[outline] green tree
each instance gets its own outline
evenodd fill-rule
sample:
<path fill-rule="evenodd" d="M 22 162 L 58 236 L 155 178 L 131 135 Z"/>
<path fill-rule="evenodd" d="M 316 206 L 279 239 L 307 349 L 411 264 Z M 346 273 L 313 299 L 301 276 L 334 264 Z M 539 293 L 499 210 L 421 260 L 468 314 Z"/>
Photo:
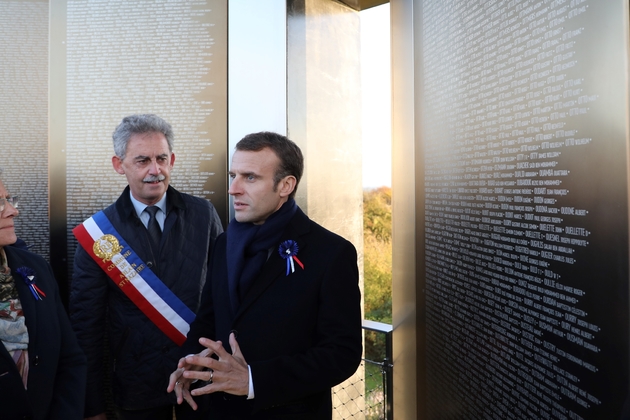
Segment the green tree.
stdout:
<path fill-rule="evenodd" d="M 376 189 L 364 191 L 363 198 L 364 238 L 364 307 L 366 319 L 391 324 L 392 322 L 392 256 L 391 237 L 392 233 L 391 214 L 391 187 L 381 187 Z M 376 333 L 366 333 L 366 357 L 373 360 L 384 357 L 384 341 L 378 339 Z"/>
<path fill-rule="evenodd" d="M 391 188 L 387 187 L 381 187 L 376 189 L 363 191 L 363 204 L 364 208 L 363 212 L 364 222 L 364 237 L 371 236 L 384 243 L 389 244 L 391 237 Z"/>

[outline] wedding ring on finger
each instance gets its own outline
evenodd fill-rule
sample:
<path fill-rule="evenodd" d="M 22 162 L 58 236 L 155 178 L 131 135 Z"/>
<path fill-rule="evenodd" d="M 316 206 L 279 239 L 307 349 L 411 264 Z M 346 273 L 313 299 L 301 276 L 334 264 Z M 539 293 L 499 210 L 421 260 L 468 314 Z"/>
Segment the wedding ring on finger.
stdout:
<path fill-rule="evenodd" d="M 209 383 L 213 383 L 213 378 L 214 370 L 210 370 L 210 376 L 208 381 Z"/>

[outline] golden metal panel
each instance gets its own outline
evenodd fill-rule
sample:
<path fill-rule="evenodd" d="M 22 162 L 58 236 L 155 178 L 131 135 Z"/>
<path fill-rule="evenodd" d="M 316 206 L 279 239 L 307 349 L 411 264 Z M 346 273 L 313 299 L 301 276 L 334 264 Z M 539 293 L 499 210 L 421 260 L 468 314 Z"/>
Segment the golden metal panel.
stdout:
<path fill-rule="evenodd" d="M 358 11 L 369 9 L 369 8 L 389 3 L 389 0 L 340 0 L 341 2 Z"/>
<path fill-rule="evenodd" d="M 418 204 L 422 196 L 417 194 L 417 185 L 422 183 L 421 167 L 417 167 L 416 159 L 420 145 L 415 142 L 415 120 L 414 30 L 413 14 L 414 5 L 412 0 L 392 0 L 390 4 L 392 51 L 392 170 L 392 286 L 394 383 L 394 419 L 423 418 L 418 416 L 424 390 L 422 378 L 417 373 L 422 368 L 421 357 L 423 347 L 416 344 L 422 337 L 423 322 L 418 317 L 422 310 L 419 296 L 423 287 L 418 270 L 423 264 L 421 251 L 416 239 L 422 237 L 422 207 Z"/>
<path fill-rule="evenodd" d="M 289 4 L 288 38 L 288 135 L 299 144 L 305 154 L 305 175 L 298 189 L 297 198 L 300 205 L 307 210 L 310 217 L 353 242 L 359 251 L 362 247 L 362 201 L 361 132 L 360 49 L 359 14 L 344 6 L 325 0 L 293 1 Z"/>

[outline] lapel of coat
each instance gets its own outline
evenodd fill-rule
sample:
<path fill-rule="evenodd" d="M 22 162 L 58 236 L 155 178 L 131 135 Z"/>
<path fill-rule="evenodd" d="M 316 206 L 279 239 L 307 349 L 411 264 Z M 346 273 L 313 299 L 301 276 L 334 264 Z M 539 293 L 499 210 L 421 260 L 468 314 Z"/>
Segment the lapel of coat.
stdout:
<path fill-rule="evenodd" d="M 281 242 L 290 239 L 297 242 L 300 251 L 304 249 L 307 244 L 300 239 L 309 231 L 309 219 L 298 206 L 297 211 L 287 226 L 283 234 L 279 243 L 271 250 L 271 254 L 267 261 L 263 266 L 261 272 L 256 279 L 238 309 L 234 321 L 235 321 L 246 312 L 249 307 L 273 284 L 276 279 L 286 275 L 286 260 L 279 255 L 278 248 Z"/>
<path fill-rule="evenodd" d="M 36 268 L 26 262 L 9 247 L 5 247 L 9 266 L 11 269 L 12 275 L 15 282 L 25 318 L 29 336 L 29 343 L 35 343 L 37 334 L 37 316 L 38 314 L 37 303 L 28 286 L 24 281 L 21 275 L 16 270 L 21 267 L 29 267 L 35 270 Z"/>

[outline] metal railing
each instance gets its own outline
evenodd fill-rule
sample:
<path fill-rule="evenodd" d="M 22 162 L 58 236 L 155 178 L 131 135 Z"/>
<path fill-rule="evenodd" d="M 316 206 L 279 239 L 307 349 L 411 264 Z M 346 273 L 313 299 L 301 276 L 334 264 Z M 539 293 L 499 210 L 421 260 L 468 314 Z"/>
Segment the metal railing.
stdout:
<path fill-rule="evenodd" d="M 363 320 L 363 327 L 365 334 L 365 356 L 355 375 L 333 389 L 333 419 L 393 420 L 393 374 L 392 351 L 392 333 L 393 329 L 391 325 L 373 321 Z"/>

